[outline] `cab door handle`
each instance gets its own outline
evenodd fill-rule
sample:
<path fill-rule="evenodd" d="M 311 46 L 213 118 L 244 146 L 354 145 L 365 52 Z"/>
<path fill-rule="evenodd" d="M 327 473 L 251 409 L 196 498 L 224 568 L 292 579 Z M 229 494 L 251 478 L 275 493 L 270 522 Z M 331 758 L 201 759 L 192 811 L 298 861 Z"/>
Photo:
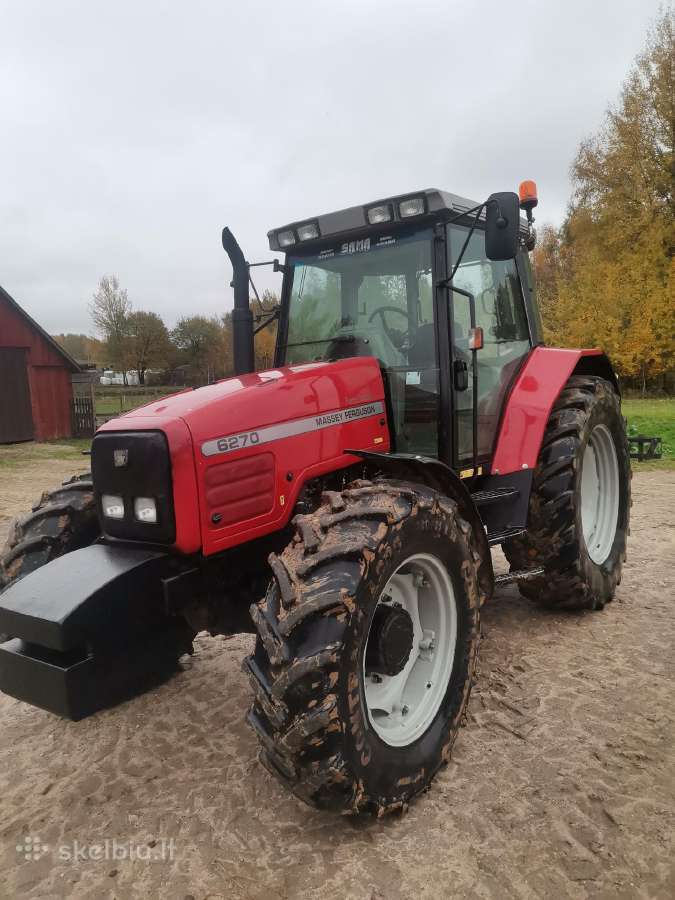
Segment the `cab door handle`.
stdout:
<path fill-rule="evenodd" d="M 455 390 L 459 392 L 467 390 L 469 384 L 468 367 L 466 361 L 460 359 L 456 359 L 453 364 L 453 377 Z"/>

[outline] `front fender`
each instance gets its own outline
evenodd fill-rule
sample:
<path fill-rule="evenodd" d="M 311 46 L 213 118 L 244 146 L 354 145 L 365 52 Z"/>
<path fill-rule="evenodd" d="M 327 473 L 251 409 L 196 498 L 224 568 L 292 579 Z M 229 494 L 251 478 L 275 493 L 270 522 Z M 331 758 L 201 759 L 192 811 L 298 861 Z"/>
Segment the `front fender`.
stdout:
<path fill-rule="evenodd" d="M 494 575 L 490 550 L 483 522 L 469 491 L 454 471 L 438 459 L 412 454 L 380 453 L 350 449 L 345 452 L 362 458 L 372 475 L 381 474 L 385 476 L 424 484 L 452 498 L 457 503 L 461 516 L 471 524 L 481 560 L 478 571 L 482 602 L 491 597 L 494 589 Z"/>

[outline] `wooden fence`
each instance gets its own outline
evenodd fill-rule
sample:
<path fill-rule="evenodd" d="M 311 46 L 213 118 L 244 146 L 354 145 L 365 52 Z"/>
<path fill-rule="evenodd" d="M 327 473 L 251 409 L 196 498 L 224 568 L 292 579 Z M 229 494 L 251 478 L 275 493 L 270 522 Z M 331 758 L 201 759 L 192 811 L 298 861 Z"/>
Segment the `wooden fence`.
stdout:
<path fill-rule="evenodd" d="M 72 428 L 74 437 L 93 437 L 96 427 L 94 402 L 92 396 L 74 396 L 72 402 Z"/>

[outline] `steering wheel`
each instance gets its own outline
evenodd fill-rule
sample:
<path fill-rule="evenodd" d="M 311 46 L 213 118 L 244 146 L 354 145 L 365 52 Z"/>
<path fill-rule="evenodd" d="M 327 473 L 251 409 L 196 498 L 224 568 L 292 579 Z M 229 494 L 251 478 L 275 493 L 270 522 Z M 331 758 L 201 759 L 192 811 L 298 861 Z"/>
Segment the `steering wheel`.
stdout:
<path fill-rule="evenodd" d="M 384 314 L 388 312 L 397 313 L 408 321 L 408 316 L 407 312 L 398 307 L 390 306 L 383 306 L 376 309 L 368 318 L 368 324 L 372 323 L 377 316 L 381 317 L 383 329 L 387 337 L 396 349 L 400 351 L 402 350 L 408 338 L 409 330 L 401 331 L 389 327 L 386 321 Z"/>

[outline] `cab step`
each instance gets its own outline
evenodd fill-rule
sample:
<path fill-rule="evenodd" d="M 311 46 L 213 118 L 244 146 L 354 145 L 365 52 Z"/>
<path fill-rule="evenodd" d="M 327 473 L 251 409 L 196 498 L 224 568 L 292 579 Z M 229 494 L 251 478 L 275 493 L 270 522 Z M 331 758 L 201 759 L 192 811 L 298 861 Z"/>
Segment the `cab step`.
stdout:
<path fill-rule="evenodd" d="M 543 575 L 545 571 L 543 567 L 538 567 L 533 569 L 517 570 L 506 574 L 500 575 L 495 577 L 495 587 L 499 587 L 513 583 L 517 583 L 534 579 Z"/>
<path fill-rule="evenodd" d="M 520 490 L 514 487 L 504 486 L 506 487 L 487 490 L 483 490 L 475 492 L 471 495 L 474 502 L 479 507 L 514 499 L 520 496 Z"/>
<path fill-rule="evenodd" d="M 522 535 L 526 533 L 526 529 L 521 527 L 511 527 L 498 531 L 492 532 L 488 531 L 487 536 L 489 545 L 492 546 L 502 543 L 508 539 Z"/>

